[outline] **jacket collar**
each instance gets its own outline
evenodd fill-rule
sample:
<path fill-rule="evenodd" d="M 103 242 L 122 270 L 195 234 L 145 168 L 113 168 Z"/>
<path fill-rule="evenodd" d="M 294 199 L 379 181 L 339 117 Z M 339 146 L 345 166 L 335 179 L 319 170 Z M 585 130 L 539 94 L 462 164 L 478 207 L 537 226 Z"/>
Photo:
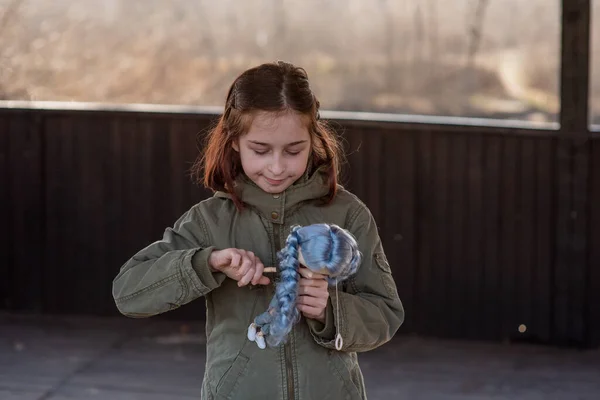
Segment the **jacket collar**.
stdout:
<path fill-rule="evenodd" d="M 235 180 L 235 187 L 238 194 L 245 205 L 254 209 L 264 217 L 274 223 L 283 224 L 286 212 L 288 212 L 294 207 L 302 202 L 319 199 L 327 195 L 328 191 L 327 179 L 328 179 L 326 167 L 320 167 L 310 176 L 305 175 L 281 193 L 274 194 L 266 193 L 253 182 L 244 174 L 242 174 Z M 230 194 L 220 191 L 215 193 L 215 196 L 222 197 L 231 198 Z"/>

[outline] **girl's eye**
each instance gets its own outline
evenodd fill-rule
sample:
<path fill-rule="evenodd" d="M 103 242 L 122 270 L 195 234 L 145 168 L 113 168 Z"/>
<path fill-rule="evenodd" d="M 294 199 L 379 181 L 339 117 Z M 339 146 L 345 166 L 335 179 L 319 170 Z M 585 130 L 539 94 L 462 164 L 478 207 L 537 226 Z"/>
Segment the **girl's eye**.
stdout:
<path fill-rule="evenodd" d="M 255 154 L 258 155 L 265 155 L 270 152 L 268 151 L 270 150 L 260 150 L 252 149 Z M 292 156 L 298 155 L 301 151 L 286 151 L 286 153 Z"/>

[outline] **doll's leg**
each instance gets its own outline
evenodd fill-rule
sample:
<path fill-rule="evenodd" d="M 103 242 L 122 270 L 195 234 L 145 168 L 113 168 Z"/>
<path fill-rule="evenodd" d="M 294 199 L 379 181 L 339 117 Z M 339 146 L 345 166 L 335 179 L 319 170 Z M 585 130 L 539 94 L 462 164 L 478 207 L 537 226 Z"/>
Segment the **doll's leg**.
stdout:
<path fill-rule="evenodd" d="M 266 347 L 265 339 L 261 332 L 257 334 L 255 342 L 260 349 L 265 349 Z"/>
<path fill-rule="evenodd" d="M 249 325 L 247 333 L 247 338 L 251 341 L 255 341 L 257 332 L 257 326 L 254 322 Z"/>
<path fill-rule="evenodd" d="M 265 336 L 269 336 L 268 335 L 270 324 L 266 324 L 262 326 L 258 330 L 256 324 L 252 323 L 248 330 L 248 339 L 255 342 L 260 349 L 265 349 L 266 347 Z"/>
<path fill-rule="evenodd" d="M 270 324 L 273 318 L 275 311 L 275 307 L 277 303 L 276 297 L 274 296 L 269 305 L 268 310 L 256 317 L 253 323 L 251 323 L 248 329 L 248 339 L 256 342 L 260 349 L 265 349 L 265 342 L 264 338 L 268 333 L 270 329 Z"/>
<path fill-rule="evenodd" d="M 260 327 L 271 322 L 272 318 L 273 318 L 271 313 L 270 310 L 265 312 L 264 312 L 255 318 L 254 323 L 258 326 Z"/>
<path fill-rule="evenodd" d="M 277 303 L 277 298 L 274 296 L 271 301 L 268 307 L 268 310 L 264 312 L 255 318 L 254 322 L 258 327 L 262 327 L 263 325 L 268 324 L 272 321 L 275 310 Z"/>

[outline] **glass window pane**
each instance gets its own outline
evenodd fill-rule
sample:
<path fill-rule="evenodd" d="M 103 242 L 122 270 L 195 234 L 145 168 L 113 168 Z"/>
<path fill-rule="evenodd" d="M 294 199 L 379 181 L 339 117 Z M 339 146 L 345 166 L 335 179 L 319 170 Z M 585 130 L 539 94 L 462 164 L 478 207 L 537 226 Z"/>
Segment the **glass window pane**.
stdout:
<path fill-rule="evenodd" d="M 302 66 L 307 70 L 324 108 L 338 110 L 507 118 L 556 121 L 559 108 L 558 90 L 559 72 L 559 1 L 536 0 L 257 0 L 30 0 L 0 0 L 3 13 L 12 12 L 1 31 L 0 44 L 2 97 L 10 99 L 209 105 L 221 106 L 228 87 L 234 77 L 246 68 L 265 61 L 284 59 Z"/>
<path fill-rule="evenodd" d="M 591 33 L 591 51 L 590 102 L 590 118 L 595 130 L 600 130 L 600 0 L 592 0 Z"/>

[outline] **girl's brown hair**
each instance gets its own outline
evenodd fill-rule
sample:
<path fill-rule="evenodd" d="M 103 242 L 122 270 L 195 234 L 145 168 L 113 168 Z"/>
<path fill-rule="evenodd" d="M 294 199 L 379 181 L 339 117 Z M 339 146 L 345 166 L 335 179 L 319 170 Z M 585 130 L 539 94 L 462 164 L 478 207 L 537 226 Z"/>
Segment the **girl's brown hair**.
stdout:
<path fill-rule="evenodd" d="M 314 169 L 323 167 L 327 170 L 329 191 L 325 201 L 330 202 L 336 193 L 342 154 L 340 144 L 334 131 L 319 119 L 319 102 L 311 90 L 306 71 L 289 63 L 280 61 L 275 63 L 267 63 L 247 70 L 237 77 L 229 89 L 223 113 L 215 127 L 209 132 L 204 150 L 197 159 L 192 168 L 192 174 L 197 182 L 215 191 L 219 190 L 229 193 L 238 207 L 242 208 L 242 202 L 233 189 L 234 181 L 242 171 L 239 155 L 232 147 L 233 142 L 248 132 L 254 115 L 259 112 L 295 112 L 305 117 L 311 137 L 312 149 L 308 165 Z"/>

